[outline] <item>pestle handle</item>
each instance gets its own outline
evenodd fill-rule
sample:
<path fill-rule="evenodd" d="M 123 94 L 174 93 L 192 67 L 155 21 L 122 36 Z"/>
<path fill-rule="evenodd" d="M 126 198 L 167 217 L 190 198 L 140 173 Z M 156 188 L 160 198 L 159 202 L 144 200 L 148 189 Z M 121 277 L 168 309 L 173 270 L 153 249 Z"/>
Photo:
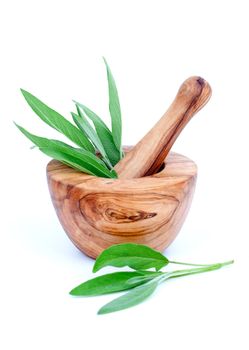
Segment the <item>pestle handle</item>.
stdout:
<path fill-rule="evenodd" d="M 182 130 L 196 112 L 198 112 L 208 101 L 211 96 L 211 87 L 203 78 L 196 76 L 187 79 L 181 86 L 173 102 L 163 116 L 155 125 L 137 144 L 132 150 L 128 152 L 124 158 L 114 166 L 119 178 L 128 179 L 151 175 L 152 174 L 159 170 L 163 162 L 175 141 Z"/>

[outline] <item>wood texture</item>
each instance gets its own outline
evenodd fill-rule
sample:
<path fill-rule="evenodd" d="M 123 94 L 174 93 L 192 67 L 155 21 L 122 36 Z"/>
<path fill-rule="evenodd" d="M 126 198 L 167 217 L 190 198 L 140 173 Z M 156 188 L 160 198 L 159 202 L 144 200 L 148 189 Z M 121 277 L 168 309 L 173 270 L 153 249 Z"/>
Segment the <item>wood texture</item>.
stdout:
<path fill-rule="evenodd" d="M 188 212 L 195 186 L 197 170 L 194 162 L 183 156 L 175 153 L 170 153 L 161 171 L 151 176 L 134 179 L 110 179 L 96 177 L 79 172 L 53 159 L 47 166 L 47 177 L 52 200 L 59 219 L 70 239 L 80 250 L 91 257 L 95 258 L 106 248 L 113 244 L 128 242 L 142 243 L 162 251 L 173 241 L 181 227 Z"/>
<path fill-rule="evenodd" d="M 196 112 L 200 110 L 207 102 L 211 95 L 211 89 L 208 83 L 200 77 L 191 77 L 182 84 L 175 99 L 167 111 L 159 121 L 155 125 L 140 141 L 115 167 L 120 179 L 124 179 L 139 178 L 146 175 L 154 174 L 161 166 L 175 141 L 182 130 Z"/>

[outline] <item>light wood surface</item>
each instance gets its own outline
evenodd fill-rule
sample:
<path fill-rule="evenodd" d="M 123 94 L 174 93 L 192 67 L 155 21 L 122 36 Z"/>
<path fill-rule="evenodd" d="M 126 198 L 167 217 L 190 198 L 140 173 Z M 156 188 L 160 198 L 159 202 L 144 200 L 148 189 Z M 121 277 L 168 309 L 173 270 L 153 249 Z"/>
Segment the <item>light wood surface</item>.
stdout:
<path fill-rule="evenodd" d="M 155 125 L 140 141 L 115 167 L 116 170 L 120 179 L 125 179 L 138 178 L 147 175 L 153 174 L 159 169 L 170 150 L 173 144 L 182 130 L 186 125 L 195 113 L 199 111 L 208 101 L 211 95 L 211 89 L 208 83 L 201 77 L 191 77 L 182 84 L 172 104 L 163 116 Z"/>
<path fill-rule="evenodd" d="M 162 251 L 173 241 L 182 225 L 189 209 L 195 186 L 197 170 L 195 163 L 186 157 L 175 153 L 170 153 L 161 171 L 151 176 L 134 179 L 110 179 L 96 177 L 79 172 L 53 159 L 47 166 L 47 178 L 52 200 L 61 224 L 71 240 L 80 250 L 91 257 L 95 258 L 106 248 L 113 244 L 128 242 L 142 243 Z"/>

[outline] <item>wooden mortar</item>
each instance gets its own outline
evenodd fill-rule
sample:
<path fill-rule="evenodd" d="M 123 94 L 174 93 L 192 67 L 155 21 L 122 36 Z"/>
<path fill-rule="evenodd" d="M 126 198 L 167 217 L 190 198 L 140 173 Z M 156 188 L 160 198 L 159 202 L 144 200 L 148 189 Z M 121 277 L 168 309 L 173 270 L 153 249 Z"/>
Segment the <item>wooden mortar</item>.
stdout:
<path fill-rule="evenodd" d="M 211 89 L 208 83 L 200 77 L 194 76 L 186 80 L 181 86 L 172 104 L 155 126 L 141 139 L 136 146 L 125 150 L 127 155 L 115 166 L 119 179 L 101 178 L 85 174 L 75 170 L 57 161 L 51 161 L 47 167 L 47 175 L 49 187 L 53 203 L 60 221 L 72 242 L 82 251 L 91 257 L 95 258 L 105 249 L 114 244 L 130 242 L 145 244 L 155 249 L 162 251 L 173 241 L 182 226 L 190 206 L 195 186 L 197 171 L 195 163 L 181 154 L 169 153 L 173 144 L 185 126 L 196 112 L 200 110 L 207 102 L 211 95 Z"/>
<path fill-rule="evenodd" d="M 52 201 L 61 224 L 69 237 L 76 247 L 89 256 L 95 258 L 106 248 L 114 244 L 130 242 L 145 244 L 157 250 L 162 251 L 173 241 L 180 229 L 188 212 L 191 203 L 196 181 L 197 168 L 194 162 L 182 155 L 170 152 L 163 164 L 163 169 L 157 173 L 149 176 L 133 179 L 116 179 L 100 178 L 82 173 L 54 160 L 50 161 L 47 167 L 47 178 Z"/>

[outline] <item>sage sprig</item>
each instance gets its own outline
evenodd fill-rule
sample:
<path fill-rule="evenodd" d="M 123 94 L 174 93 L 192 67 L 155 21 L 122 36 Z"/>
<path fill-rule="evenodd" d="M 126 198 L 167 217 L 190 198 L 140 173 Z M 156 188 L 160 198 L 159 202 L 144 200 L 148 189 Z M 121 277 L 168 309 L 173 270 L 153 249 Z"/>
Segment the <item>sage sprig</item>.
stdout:
<path fill-rule="evenodd" d="M 193 264 L 168 260 L 164 255 L 157 251 L 144 245 L 129 243 L 124 243 L 111 246 L 102 252 L 97 258 L 93 267 L 93 273 L 107 266 L 122 267 L 127 266 L 135 271 L 130 271 L 114 272 L 91 279 L 79 285 L 71 290 L 70 294 L 74 296 L 94 296 L 124 291 L 126 293 L 108 303 L 99 309 L 98 314 L 104 314 L 122 310 L 137 305 L 149 297 L 161 283 L 169 279 L 216 270 L 233 263 L 233 260 L 221 263 L 205 265 Z M 175 264 L 195 266 L 194 268 L 164 272 L 160 270 L 169 264 Z M 148 270 L 152 268 L 156 271 Z"/>
<path fill-rule="evenodd" d="M 47 139 L 43 137 L 37 136 L 29 132 L 24 128 L 15 123 L 19 130 L 36 146 L 45 154 L 71 167 L 83 172 L 100 177 L 117 178 L 117 175 L 113 168 L 123 156 L 122 149 L 122 123 L 120 106 L 116 84 L 110 69 L 105 59 L 104 60 L 107 72 L 109 96 L 109 107 L 111 118 L 112 129 L 111 131 L 98 115 L 82 104 L 75 102 L 77 113 L 71 113 L 74 121 L 75 125 L 29 92 L 21 89 L 22 94 L 29 105 L 39 118 L 44 122 L 65 136 L 78 147 L 76 148 L 58 140 Z"/>

